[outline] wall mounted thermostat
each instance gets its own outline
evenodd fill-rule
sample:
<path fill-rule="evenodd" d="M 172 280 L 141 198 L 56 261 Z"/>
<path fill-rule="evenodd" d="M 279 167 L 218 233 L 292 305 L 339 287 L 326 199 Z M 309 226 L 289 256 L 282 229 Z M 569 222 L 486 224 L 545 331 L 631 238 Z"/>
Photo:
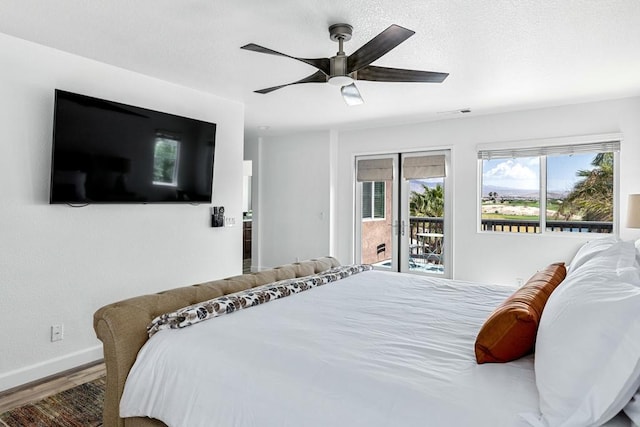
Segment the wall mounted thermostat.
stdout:
<path fill-rule="evenodd" d="M 219 206 L 221 207 L 212 207 L 211 218 L 211 226 L 214 227 L 222 227 L 225 225 L 225 221 L 224 214 L 225 210 L 223 206 Z"/>

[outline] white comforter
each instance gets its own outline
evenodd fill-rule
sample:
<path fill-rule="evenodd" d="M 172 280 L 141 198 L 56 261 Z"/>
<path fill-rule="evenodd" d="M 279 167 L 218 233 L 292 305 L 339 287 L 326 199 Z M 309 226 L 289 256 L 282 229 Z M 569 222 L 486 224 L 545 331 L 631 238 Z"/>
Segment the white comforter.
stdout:
<path fill-rule="evenodd" d="M 471 426 L 490 427 L 527 425 L 518 415 L 525 412 L 538 412 L 538 398 L 534 380 L 532 355 L 508 364 L 476 364 L 473 349 L 476 334 L 489 313 L 512 292 L 513 288 L 434 279 L 406 274 L 368 271 L 305 292 L 200 323 L 184 329 L 159 331 L 146 343 L 128 377 L 120 407 L 121 417 L 147 416 L 159 419 L 173 427 L 291 427 L 350 426 L 383 427 L 409 426 L 432 427 Z M 629 425 L 629 421 L 620 419 L 610 425 Z"/>

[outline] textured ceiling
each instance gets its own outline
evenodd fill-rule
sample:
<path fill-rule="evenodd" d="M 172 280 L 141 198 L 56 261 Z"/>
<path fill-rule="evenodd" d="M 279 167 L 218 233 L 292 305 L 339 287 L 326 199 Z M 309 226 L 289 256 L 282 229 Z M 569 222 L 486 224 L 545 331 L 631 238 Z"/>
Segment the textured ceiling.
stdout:
<path fill-rule="evenodd" d="M 313 129 L 355 127 L 375 124 L 430 120 L 454 116 L 448 112 L 470 107 L 475 114 L 522 109 L 636 95 L 640 95 L 640 0 L 352 0 L 107 0 L 0 0 L 0 32 L 245 103 L 246 107 L 246 131 L 248 136 L 257 135 L 259 126 L 269 126 L 268 134 Z M 266 95 L 254 94 L 254 90 L 295 81 L 316 71 L 312 67 L 294 60 L 241 50 L 240 46 L 252 42 L 293 56 L 314 58 L 335 56 L 337 44 L 329 39 L 327 26 L 339 22 L 349 23 L 355 28 L 352 40 L 344 44 L 346 53 L 351 53 L 393 23 L 415 30 L 416 34 L 377 61 L 376 65 L 451 73 L 443 84 L 422 84 L 357 82 L 366 104 L 349 108 L 343 101 L 337 88 L 327 84 L 292 85 Z"/>

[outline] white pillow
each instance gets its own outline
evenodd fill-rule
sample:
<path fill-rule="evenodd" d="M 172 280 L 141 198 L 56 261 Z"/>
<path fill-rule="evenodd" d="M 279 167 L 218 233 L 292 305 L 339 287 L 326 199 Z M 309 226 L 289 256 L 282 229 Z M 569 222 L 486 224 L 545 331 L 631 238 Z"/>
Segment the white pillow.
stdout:
<path fill-rule="evenodd" d="M 525 416 L 531 425 L 540 426 L 584 427 L 601 425 L 622 410 L 640 386 L 640 290 L 635 262 L 635 248 L 632 242 L 619 242 L 601 252 L 599 256 L 566 278 L 563 282 L 550 296 L 541 317 L 535 349 L 535 377 L 540 399 L 540 416 L 535 419 Z M 595 267 L 603 258 L 610 261 L 618 256 L 615 268 L 605 269 Z M 636 272 L 635 276 L 628 274 L 631 265 Z"/>
<path fill-rule="evenodd" d="M 587 256 L 582 256 L 577 265 L 569 272 L 567 272 L 567 276 L 572 276 L 584 274 L 600 273 L 612 275 L 621 280 L 640 284 L 640 269 L 637 259 L 637 251 L 632 241 L 618 241 L 611 243 L 606 243 L 602 242 L 600 248 L 596 251 L 590 251 Z M 608 247 L 603 246 L 608 245 Z"/>
<path fill-rule="evenodd" d="M 624 411 L 629 418 L 631 419 L 635 426 L 640 426 L 640 389 L 639 389 L 629 403 L 624 407 Z"/>
<path fill-rule="evenodd" d="M 640 389 L 638 389 L 634 396 L 629 403 L 625 406 L 624 411 L 626 414 L 632 421 L 636 427 L 640 427 Z M 636 259 L 640 262 L 640 239 L 635 241 L 636 253 Z"/>
<path fill-rule="evenodd" d="M 599 255 L 601 253 L 615 244 L 621 242 L 621 240 L 614 236 L 609 236 L 593 240 L 587 242 L 580 247 L 567 268 L 567 275 L 574 271 L 588 261 Z"/>

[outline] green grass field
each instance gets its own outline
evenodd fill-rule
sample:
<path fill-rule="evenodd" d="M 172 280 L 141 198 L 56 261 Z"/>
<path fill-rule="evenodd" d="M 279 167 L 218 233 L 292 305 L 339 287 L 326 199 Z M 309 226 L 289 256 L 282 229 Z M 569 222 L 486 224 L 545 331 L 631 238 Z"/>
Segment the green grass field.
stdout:
<path fill-rule="evenodd" d="M 538 220 L 539 218 L 538 216 L 524 215 L 504 215 L 492 213 L 483 213 L 482 215 L 482 219 L 501 219 L 524 220 Z"/>
<path fill-rule="evenodd" d="M 497 203 L 489 200 L 483 201 L 482 205 L 497 205 L 517 207 L 528 207 L 539 208 L 540 204 L 539 200 L 512 200 L 507 199 L 498 201 Z M 500 219 L 523 220 L 539 220 L 538 215 L 511 215 L 492 213 L 482 213 L 482 219 Z M 562 203 L 562 200 L 550 199 L 547 202 L 547 211 L 558 211 Z"/>
<path fill-rule="evenodd" d="M 539 200 L 504 200 L 497 203 L 490 201 L 483 201 L 482 205 L 498 204 L 506 206 L 512 206 L 535 207 L 541 206 Z M 552 199 L 547 201 L 547 210 L 552 210 L 557 211 L 562 203 L 562 200 L 558 200 Z"/>

